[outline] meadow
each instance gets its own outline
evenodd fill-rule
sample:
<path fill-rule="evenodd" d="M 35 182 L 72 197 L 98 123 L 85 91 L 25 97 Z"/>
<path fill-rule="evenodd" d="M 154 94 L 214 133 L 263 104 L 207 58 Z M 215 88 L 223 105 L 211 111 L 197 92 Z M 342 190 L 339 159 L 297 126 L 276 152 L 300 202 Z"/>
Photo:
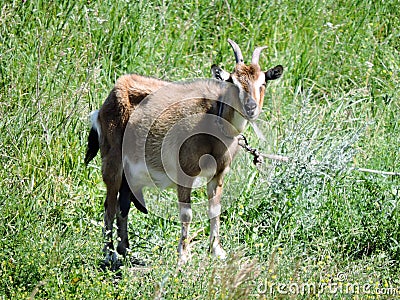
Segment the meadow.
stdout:
<path fill-rule="evenodd" d="M 2 1 L 0 15 L 0 299 L 270 299 L 275 298 L 310 299 L 396 299 L 400 293 L 400 176 L 361 172 L 358 167 L 390 172 L 400 172 L 400 18 L 398 1 L 278 0 L 260 2 L 231 0 L 219 1 L 35 1 Z M 251 145 L 265 153 L 285 155 L 291 158 L 289 162 L 267 160 L 259 170 L 252 165 L 250 156 L 242 151 L 234 163 L 225 184 L 221 230 L 222 243 L 229 254 L 227 261 L 215 260 L 208 255 L 208 221 L 200 209 L 193 225 L 193 259 L 181 269 L 177 269 L 177 249 L 180 227 L 176 211 L 163 209 L 176 205 L 175 192 L 147 193 L 149 204 L 155 209 L 146 216 L 133 209 L 130 213 L 129 230 L 132 251 L 131 258 L 118 273 L 101 269 L 102 253 L 102 219 L 105 188 L 101 178 L 101 161 L 99 156 L 86 167 L 83 162 L 89 128 L 88 114 L 102 105 L 118 76 L 128 73 L 137 73 L 176 81 L 210 77 L 210 66 L 215 63 L 232 71 L 235 60 L 226 38 L 234 39 L 241 47 L 247 62 L 255 46 L 267 45 L 260 58 L 260 64 L 265 70 L 280 63 L 285 69 L 282 78 L 268 85 L 264 105 L 264 112 L 257 124 L 265 139 L 259 138 L 250 126 L 245 133 Z M 204 204 L 205 190 L 201 188 L 194 192 L 194 203 Z M 146 262 L 145 268 L 133 264 L 136 258 Z"/>

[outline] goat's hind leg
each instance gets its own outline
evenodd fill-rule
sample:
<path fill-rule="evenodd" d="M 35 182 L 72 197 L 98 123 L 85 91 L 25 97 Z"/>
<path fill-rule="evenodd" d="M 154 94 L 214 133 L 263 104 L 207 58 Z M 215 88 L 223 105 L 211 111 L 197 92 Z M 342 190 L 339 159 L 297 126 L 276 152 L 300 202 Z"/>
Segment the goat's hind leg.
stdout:
<path fill-rule="evenodd" d="M 128 227 L 127 229 L 128 216 L 133 196 L 125 177 L 125 173 L 122 176 L 121 188 L 120 186 L 118 201 L 119 203 L 119 212 L 117 212 L 117 233 L 119 241 L 118 240 L 117 252 L 125 257 L 129 248 Z"/>
<path fill-rule="evenodd" d="M 147 210 L 144 204 L 143 194 L 141 189 L 138 189 L 134 194 L 131 190 L 126 179 L 125 173 L 122 173 L 122 179 L 121 186 L 119 191 L 118 202 L 119 204 L 117 214 L 117 229 L 118 241 L 117 252 L 125 258 L 128 254 L 129 249 L 128 226 L 128 216 L 131 206 L 132 201 L 138 209 L 143 212 L 147 214 Z M 144 266 L 145 264 L 144 262 L 138 259 L 132 260 L 132 257 L 128 258 L 132 264 Z M 116 266 L 118 267 L 118 263 Z"/>
<path fill-rule="evenodd" d="M 123 175 L 123 178 L 120 191 L 119 198 L 120 211 L 117 214 L 117 225 L 118 243 L 117 250 L 118 254 L 123 255 L 124 258 L 128 258 L 131 264 L 138 266 L 145 266 L 145 262 L 137 258 L 132 256 L 128 256 L 130 250 L 129 246 L 128 231 L 128 216 L 132 201 L 137 208 L 136 203 L 144 203 L 143 195 L 141 188 L 133 194 L 126 180 L 125 175 Z M 142 210 L 141 211 L 147 213 L 146 207 L 141 205 Z"/>
<path fill-rule="evenodd" d="M 106 199 L 104 203 L 105 209 L 104 218 L 104 222 L 103 235 L 105 240 L 105 244 L 103 250 L 105 257 L 105 263 L 113 263 L 117 261 L 117 257 L 114 250 L 113 239 L 113 225 L 115 217 L 117 210 L 117 192 L 108 190 L 107 191 L 107 195 Z"/>
<path fill-rule="evenodd" d="M 119 211 L 118 194 L 122 179 L 122 166 L 116 164 L 114 159 L 103 159 L 103 179 L 106 185 L 107 189 L 107 194 L 106 199 L 104 203 L 105 210 L 104 217 L 104 226 L 103 233 L 105 240 L 105 244 L 103 250 L 105 257 L 105 263 L 115 263 L 117 260 L 117 256 L 114 250 L 113 241 L 113 226 L 116 214 Z"/>
<path fill-rule="evenodd" d="M 148 213 L 147 208 L 143 205 L 144 201 L 143 196 L 141 190 L 134 195 L 131 190 L 126 179 L 125 173 L 123 173 L 122 178 L 121 187 L 120 187 L 118 200 L 119 204 L 119 211 L 117 214 L 117 231 L 119 242 L 117 248 L 117 252 L 125 257 L 127 253 L 127 249 L 129 249 L 129 243 L 127 223 L 128 223 L 128 216 L 131 206 L 131 202 L 133 202 L 136 208 L 140 211 L 146 214 Z M 141 200 L 139 202 L 138 198 Z"/>

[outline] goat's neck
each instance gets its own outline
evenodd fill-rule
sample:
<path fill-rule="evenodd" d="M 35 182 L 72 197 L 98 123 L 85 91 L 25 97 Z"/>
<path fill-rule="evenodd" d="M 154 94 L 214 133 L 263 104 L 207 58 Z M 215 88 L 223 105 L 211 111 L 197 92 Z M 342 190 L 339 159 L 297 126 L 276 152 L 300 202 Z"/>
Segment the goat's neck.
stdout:
<path fill-rule="evenodd" d="M 221 102 L 219 102 L 217 106 L 218 112 L 217 114 L 219 118 L 221 118 L 218 124 L 221 130 L 225 136 L 230 137 L 235 137 L 243 132 L 248 122 L 243 116 L 238 109 L 228 104 Z"/>
<path fill-rule="evenodd" d="M 234 110 L 232 119 L 229 121 L 237 131 L 238 133 L 239 134 L 243 132 L 244 131 L 246 126 L 247 126 L 248 120 L 243 117 L 243 115 L 236 110 Z"/>

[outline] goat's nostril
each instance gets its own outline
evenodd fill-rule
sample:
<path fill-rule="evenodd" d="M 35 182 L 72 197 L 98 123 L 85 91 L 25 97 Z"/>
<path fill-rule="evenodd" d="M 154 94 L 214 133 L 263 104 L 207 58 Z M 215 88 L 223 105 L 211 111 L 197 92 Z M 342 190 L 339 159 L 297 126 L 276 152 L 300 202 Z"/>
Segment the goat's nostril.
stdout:
<path fill-rule="evenodd" d="M 253 111 L 257 108 L 257 104 L 254 102 L 249 102 L 251 103 L 247 103 L 245 106 L 245 109 L 248 111 Z"/>

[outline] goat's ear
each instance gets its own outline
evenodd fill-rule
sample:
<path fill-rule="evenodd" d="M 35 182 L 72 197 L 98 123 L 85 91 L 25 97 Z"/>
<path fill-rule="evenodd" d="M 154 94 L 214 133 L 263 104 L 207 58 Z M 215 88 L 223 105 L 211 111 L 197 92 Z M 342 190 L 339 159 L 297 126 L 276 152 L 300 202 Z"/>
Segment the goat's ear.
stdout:
<path fill-rule="evenodd" d="M 274 80 L 280 78 L 283 72 L 283 66 L 279 65 L 272 68 L 265 72 L 265 79 L 266 81 L 270 80 Z"/>
<path fill-rule="evenodd" d="M 212 78 L 223 81 L 229 81 L 230 77 L 230 73 L 224 70 L 218 66 L 214 64 L 213 64 L 211 68 Z"/>

